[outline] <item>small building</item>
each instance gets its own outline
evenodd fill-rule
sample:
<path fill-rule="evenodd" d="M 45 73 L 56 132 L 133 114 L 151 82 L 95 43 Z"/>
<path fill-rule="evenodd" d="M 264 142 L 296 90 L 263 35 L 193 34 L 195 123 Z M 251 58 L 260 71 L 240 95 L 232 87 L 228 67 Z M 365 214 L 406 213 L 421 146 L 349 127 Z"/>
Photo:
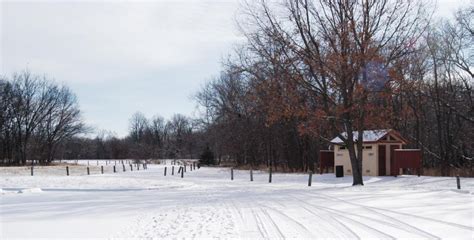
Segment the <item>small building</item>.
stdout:
<path fill-rule="evenodd" d="M 403 145 L 407 144 L 407 140 L 402 137 L 397 131 L 390 129 L 382 129 L 380 130 L 367 130 L 363 132 L 363 153 L 362 174 L 368 176 L 376 176 L 397 175 L 398 173 L 395 164 L 395 149 L 402 149 Z M 337 137 L 331 140 L 331 143 L 334 147 L 334 166 L 343 166 L 344 175 L 352 175 L 352 169 L 348 149 L 340 138 Z M 358 132 L 354 131 L 354 141 L 356 141 L 358 137 Z M 341 136 L 347 136 L 347 133 L 342 133 Z"/>

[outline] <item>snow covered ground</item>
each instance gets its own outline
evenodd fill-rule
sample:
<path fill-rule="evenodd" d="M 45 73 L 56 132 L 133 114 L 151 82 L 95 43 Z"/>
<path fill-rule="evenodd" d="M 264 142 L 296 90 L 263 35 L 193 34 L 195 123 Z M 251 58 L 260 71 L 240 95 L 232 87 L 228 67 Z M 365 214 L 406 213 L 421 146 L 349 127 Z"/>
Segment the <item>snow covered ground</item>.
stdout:
<path fill-rule="evenodd" d="M 313 175 L 313 187 L 307 187 L 308 176 L 304 174 L 273 174 L 273 183 L 269 184 L 267 172 L 254 172 L 254 182 L 249 182 L 249 171 L 234 171 L 235 181 L 230 181 L 230 170 L 225 168 L 204 168 L 194 171 L 187 170 L 183 179 L 176 175 L 170 177 L 171 170 L 168 162 L 167 177 L 163 176 L 164 165 L 152 165 L 146 170 L 111 173 L 110 169 L 103 175 L 96 170 L 88 177 L 80 167 L 70 167 L 79 172 L 66 177 L 62 166 L 43 170 L 42 174 L 30 176 L 28 168 L 0 168 L 0 239 L 33 238 L 63 239 L 68 238 L 95 238 L 118 239 L 127 238 L 162 239 L 191 239 L 195 238 L 230 239 L 364 239 L 368 238 L 379 239 L 409 238 L 426 239 L 474 239 L 474 179 L 461 178 L 462 190 L 456 190 L 455 178 L 406 176 L 396 177 L 366 177 L 364 187 L 351 187 L 351 177 L 335 178 L 333 174 Z"/>

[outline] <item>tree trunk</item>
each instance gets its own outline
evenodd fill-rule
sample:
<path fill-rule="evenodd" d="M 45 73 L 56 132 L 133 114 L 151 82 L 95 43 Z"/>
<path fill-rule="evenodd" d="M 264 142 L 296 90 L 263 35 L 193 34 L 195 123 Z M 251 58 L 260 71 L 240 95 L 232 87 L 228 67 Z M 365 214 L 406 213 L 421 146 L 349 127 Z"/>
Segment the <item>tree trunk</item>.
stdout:
<path fill-rule="evenodd" d="M 353 186 L 358 185 L 364 185 L 363 183 L 362 170 L 361 172 L 362 166 L 362 158 L 361 156 L 357 156 L 356 153 L 355 145 L 353 140 L 353 136 L 352 127 L 348 127 L 347 130 L 347 146 L 350 158 L 352 169 L 353 182 Z M 358 147 L 362 148 L 362 145 Z M 361 136 L 361 134 L 358 135 Z"/>

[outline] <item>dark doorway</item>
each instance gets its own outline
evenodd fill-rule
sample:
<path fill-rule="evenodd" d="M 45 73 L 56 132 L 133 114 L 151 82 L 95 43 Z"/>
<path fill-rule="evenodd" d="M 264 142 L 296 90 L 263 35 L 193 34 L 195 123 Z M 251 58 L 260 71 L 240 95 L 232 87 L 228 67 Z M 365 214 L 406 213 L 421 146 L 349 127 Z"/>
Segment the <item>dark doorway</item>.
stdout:
<path fill-rule="evenodd" d="M 399 149 L 400 147 L 397 145 L 390 145 L 390 171 L 392 176 L 394 176 L 398 175 L 399 171 L 399 169 L 395 169 L 394 154 L 395 149 Z"/>
<path fill-rule="evenodd" d="M 379 145 L 378 148 L 378 159 L 379 171 L 378 175 L 381 176 L 385 176 L 386 174 L 386 146 L 384 145 Z"/>

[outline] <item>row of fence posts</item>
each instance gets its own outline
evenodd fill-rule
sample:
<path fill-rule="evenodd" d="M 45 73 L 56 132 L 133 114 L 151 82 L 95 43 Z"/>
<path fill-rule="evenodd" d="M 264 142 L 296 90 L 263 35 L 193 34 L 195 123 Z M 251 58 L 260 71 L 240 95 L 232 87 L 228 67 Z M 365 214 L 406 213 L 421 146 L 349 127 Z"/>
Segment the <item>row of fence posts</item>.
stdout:
<path fill-rule="evenodd" d="M 184 176 L 184 172 L 186 172 L 187 166 L 185 163 L 184 165 L 179 167 L 178 174 L 182 173 L 181 174 L 181 178 L 185 177 Z M 312 178 L 313 172 L 309 170 L 308 175 L 308 186 L 312 186 Z M 457 189 L 461 189 L 461 184 L 459 175 L 456 176 Z M 273 182 L 272 181 L 272 169 L 270 166 L 269 171 L 269 183 Z M 190 167 L 190 171 L 192 171 L 196 169 L 196 164 L 194 161 Z M 250 181 L 253 181 L 253 169 L 250 169 L 249 174 L 250 172 Z M 234 180 L 234 168 L 231 168 L 231 180 Z M 31 166 L 31 176 L 34 176 L 34 166 Z M 140 169 L 140 163 L 136 163 L 136 168 L 138 172 Z M 66 175 L 69 176 L 69 166 L 66 166 Z M 147 168 L 147 163 L 143 163 L 142 166 L 145 171 Z M 126 170 L 125 165 L 122 159 L 123 171 L 124 173 Z M 167 167 L 165 167 L 164 170 L 164 176 L 168 175 L 167 174 Z M 104 168 L 102 164 L 101 167 L 101 174 L 104 174 Z M 88 165 L 87 168 L 87 175 L 90 175 L 90 169 Z M 129 164 L 130 166 L 130 171 L 133 171 L 133 164 Z M 116 173 L 116 167 L 114 164 L 113 168 L 113 172 Z M 174 175 L 174 166 L 172 166 L 172 175 Z"/>
<path fill-rule="evenodd" d="M 308 186 L 312 186 L 312 181 L 313 171 L 308 171 Z M 458 174 L 456 177 L 457 189 L 461 189 L 460 177 Z M 269 183 L 273 182 L 272 181 L 272 169 L 270 166 L 269 171 Z M 253 181 L 253 169 L 251 169 L 249 170 L 250 176 L 250 181 Z M 234 180 L 234 168 L 231 168 L 231 180 Z"/>
<path fill-rule="evenodd" d="M 147 170 L 147 163 L 141 163 L 143 164 L 137 163 L 136 166 L 137 171 L 141 170 L 140 169 L 140 165 L 142 165 L 143 170 Z M 30 168 L 30 172 L 31 176 L 34 176 L 34 166 L 31 166 Z M 69 170 L 69 166 L 66 166 L 66 175 L 69 176 L 70 174 Z M 86 169 L 87 169 L 87 175 L 90 175 L 90 169 L 89 164 Z M 104 167 L 105 166 L 101 165 L 101 174 L 104 174 Z M 113 173 L 116 173 L 117 171 L 115 164 L 113 167 Z M 124 173 L 126 170 L 125 165 L 122 160 L 123 170 Z M 133 171 L 133 164 L 129 164 L 130 166 L 130 171 Z"/>
<path fill-rule="evenodd" d="M 308 186 L 311 186 L 312 184 L 312 178 L 313 172 L 311 171 L 308 172 L 309 176 L 308 181 Z M 272 169 L 270 166 L 269 171 L 269 178 L 268 182 L 271 183 L 272 183 Z M 249 170 L 250 176 L 250 181 L 253 181 L 253 169 L 251 169 Z M 234 180 L 234 168 L 231 168 L 231 180 Z"/>
<path fill-rule="evenodd" d="M 187 164 L 186 163 L 184 164 L 185 165 L 179 166 L 177 174 L 180 174 L 182 179 L 183 177 L 184 179 L 184 172 L 188 171 L 187 170 Z M 189 166 L 189 170 L 191 171 L 196 170 L 196 162 L 194 162 L 190 165 Z M 174 175 L 175 170 L 174 169 L 175 166 L 173 164 L 171 167 L 171 175 Z M 164 169 L 164 176 L 167 176 L 167 166 L 165 166 Z M 176 163 L 174 162 L 173 162 L 171 163 Z"/>

